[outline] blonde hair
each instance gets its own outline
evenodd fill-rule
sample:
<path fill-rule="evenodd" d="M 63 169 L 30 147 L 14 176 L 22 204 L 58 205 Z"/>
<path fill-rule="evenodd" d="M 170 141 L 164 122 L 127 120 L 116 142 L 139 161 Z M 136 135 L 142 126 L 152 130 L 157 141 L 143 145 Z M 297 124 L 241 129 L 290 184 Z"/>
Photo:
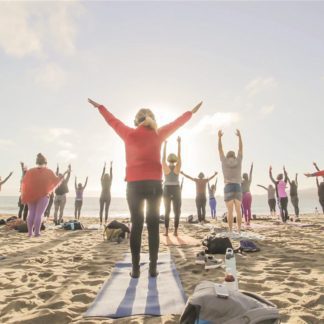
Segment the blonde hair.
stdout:
<path fill-rule="evenodd" d="M 135 126 L 143 125 L 152 129 L 157 130 L 157 124 L 153 112 L 149 109 L 141 108 L 137 113 L 135 117 L 135 122 L 134 120 Z"/>

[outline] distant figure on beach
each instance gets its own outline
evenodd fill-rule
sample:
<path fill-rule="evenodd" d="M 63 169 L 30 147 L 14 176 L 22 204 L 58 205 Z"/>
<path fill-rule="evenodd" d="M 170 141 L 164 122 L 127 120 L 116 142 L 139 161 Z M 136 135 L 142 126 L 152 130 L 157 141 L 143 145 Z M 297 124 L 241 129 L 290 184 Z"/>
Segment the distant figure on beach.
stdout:
<path fill-rule="evenodd" d="M 105 211 L 105 224 L 107 224 L 108 216 L 109 209 L 111 201 L 111 188 L 113 176 L 112 165 L 112 160 L 110 163 L 110 174 L 106 173 L 106 162 L 104 165 L 101 177 L 101 188 L 102 188 L 99 202 L 100 204 L 100 209 L 99 213 L 100 219 L 100 225 L 102 225 L 103 217 L 103 211 Z"/>
<path fill-rule="evenodd" d="M 18 218 L 23 218 L 24 221 L 26 221 L 28 213 L 28 204 L 23 204 L 21 200 L 21 196 L 22 195 L 20 194 L 18 202 L 19 211 L 18 212 Z M 21 189 L 21 185 L 23 178 L 27 171 L 28 170 L 26 164 L 25 166 L 24 162 L 20 162 L 22 174 L 20 182 L 20 187 L 19 192 L 21 193 Z"/>
<path fill-rule="evenodd" d="M 298 175 L 296 172 L 295 178 L 296 179 L 291 181 L 287 173 L 287 176 L 288 182 L 290 186 L 290 199 L 292 204 L 294 208 L 295 214 L 295 220 L 298 220 L 300 211 L 299 210 L 299 206 L 298 187 Z"/>
<path fill-rule="evenodd" d="M 196 204 L 198 219 L 201 224 L 204 224 L 206 221 L 205 217 L 206 213 L 206 205 L 207 199 L 206 195 L 207 187 L 208 182 L 214 178 L 217 174 L 217 172 L 213 173 L 215 174 L 208 178 L 205 178 L 205 176 L 203 172 L 198 173 L 198 178 L 194 178 L 188 175 L 183 172 L 181 172 L 182 175 L 195 182 L 196 186 L 196 196 L 195 200 Z"/>
<path fill-rule="evenodd" d="M 217 204 L 216 197 L 217 183 L 218 179 L 216 177 L 215 184 L 210 185 L 208 181 L 208 185 L 209 201 L 210 211 L 211 209 L 211 215 L 212 219 L 216 219 L 216 210 Z"/>
<path fill-rule="evenodd" d="M 251 185 L 252 181 L 253 168 L 253 164 L 252 162 L 249 175 L 245 172 L 242 177 L 243 179 L 241 184 L 243 197 L 242 198 L 242 209 L 245 220 L 246 225 L 250 225 L 250 223 L 252 216 L 251 210 L 252 200 L 252 196 L 250 190 Z"/>
<path fill-rule="evenodd" d="M 57 177 L 52 170 L 47 168 L 47 160 L 40 152 L 36 159 L 36 163 L 37 167 L 29 169 L 26 173 L 22 181 L 21 189 L 22 203 L 28 204 L 29 213 L 27 218 L 28 236 L 31 237 L 34 233 L 35 237 L 40 236 L 40 230 L 42 221 L 42 217 L 49 201 L 49 195 L 60 182 L 63 178 L 65 174 L 61 176 Z"/>
<path fill-rule="evenodd" d="M 76 194 L 75 203 L 75 209 L 74 211 L 75 219 L 79 220 L 80 218 L 81 210 L 83 202 L 83 193 L 85 188 L 86 188 L 88 180 L 88 178 L 87 176 L 84 185 L 81 184 L 83 183 L 78 183 L 77 185 L 77 177 L 75 177 L 75 190 Z"/>
<path fill-rule="evenodd" d="M 220 158 L 222 165 L 225 186 L 224 189 L 224 198 L 226 205 L 227 209 L 228 223 L 230 234 L 232 234 L 233 220 L 233 210 L 235 206 L 237 218 L 237 224 L 239 235 L 241 230 L 242 216 L 241 209 L 242 195 L 241 180 L 242 168 L 243 150 L 243 146 L 241 134 L 239 130 L 236 131 L 239 141 L 239 147 L 237 157 L 234 151 L 230 151 L 225 155 L 223 150 L 222 141 L 223 132 L 219 129 L 218 136 L 218 147 Z"/>
<path fill-rule="evenodd" d="M 126 170 L 127 192 L 127 199 L 130 212 L 132 225 L 130 239 L 130 247 L 132 255 L 132 270 L 130 274 L 134 279 L 140 277 L 140 261 L 141 239 L 144 221 L 144 209 L 146 201 L 146 220 L 148 233 L 149 253 L 150 260 L 149 271 L 150 276 L 154 277 L 158 276 L 157 265 L 159 245 L 159 218 L 160 206 L 162 195 L 162 168 L 160 151 L 162 143 L 173 133 L 190 119 L 192 114 L 196 113 L 201 106 L 202 102 L 190 111 L 187 112 L 174 121 L 158 129 L 154 114 L 148 109 L 140 109 L 136 115 L 134 121 L 136 128 L 129 127 L 115 117 L 103 106 L 89 99 L 88 101 L 100 112 L 106 121 L 124 141 L 126 152 Z"/>
<path fill-rule="evenodd" d="M 167 140 L 164 144 L 162 160 L 162 167 L 164 175 L 163 199 L 164 203 L 165 211 L 165 231 L 164 235 L 168 237 L 169 224 L 171 208 L 171 202 L 173 206 L 174 216 L 174 231 L 173 235 L 176 236 L 178 235 L 178 230 L 179 222 L 181 211 L 181 189 L 179 181 L 179 176 L 181 168 L 181 138 L 179 137 L 177 138 L 178 146 L 178 151 L 177 155 L 170 153 L 166 159 Z"/>
<path fill-rule="evenodd" d="M 272 186 L 274 185 L 269 185 L 268 188 L 262 185 L 258 184 L 257 186 L 258 186 L 266 190 L 267 191 L 268 199 L 268 204 L 270 209 L 270 213 L 272 217 L 276 217 L 276 189 Z"/>
<path fill-rule="evenodd" d="M 324 181 L 323 181 L 320 183 L 318 179 L 318 177 L 316 177 L 316 182 L 318 190 L 318 196 L 320 204 L 321 205 L 323 214 L 324 214 Z"/>
<path fill-rule="evenodd" d="M 10 172 L 8 176 L 3 180 L 2 180 L 0 176 L 0 192 L 1 190 L 1 186 L 6 183 L 13 173 L 14 172 Z"/>
<path fill-rule="evenodd" d="M 54 222 L 57 226 L 58 225 L 63 222 L 63 216 L 64 210 L 66 203 L 66 195 L 69 191 L 68 187 L 68 183 L 70 178 L 71 172 L 71 165 L 68 165 L 68 169 L 66 173 L 65 173 L 62 181 L 60 185 L 56 188 L 55 192 L 54 205 Z M 59 171 L 59 166 L 57 166 L 57 168 L 56 172 L 57 176 L 61 178 L 63 176 Z M 59 212 L 59 216 L 58 218 L 58 214 Z"/>
<path fill-rule="evenodd" d="M 277 180 L 274 179 L 272 173 L 272 166 L 270 166 L 269 169 L 269 176 L 271 180 L 274 184 L 276 189 L 276 194 L 280 211 L 280 215 L 283 222 L 286 223 L 288 219 L 289 219 L 287 205 L 288 207 L 288 196 L 286 192 L 287 183 L 288 181 L 287 174 L 285 168 L 284 169 L 284 176 L 282 173 L 278 174 L 277 179 Z M 285 179 L 284 177 L 285 174 Z"/>

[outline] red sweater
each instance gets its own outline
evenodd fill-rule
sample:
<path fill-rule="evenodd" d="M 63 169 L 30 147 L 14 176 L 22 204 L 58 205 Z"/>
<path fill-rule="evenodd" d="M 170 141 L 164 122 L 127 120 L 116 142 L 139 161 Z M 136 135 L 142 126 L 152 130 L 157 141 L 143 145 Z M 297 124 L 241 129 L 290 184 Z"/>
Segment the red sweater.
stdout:
<path fill-rule="evenodd" d="M 125 143 L 126 157 L 126 176 L 125 180 L 129 182 L 148 180 L 162 180 L 162 169 L 160 152 L 162 143 L 174 132 L 191 118 L 192 112 L 188 111 L 174 121 L 160 128 L 156 132 L 152 129 L 144 126 L 140 126 L 136 128 L 132 128 L 125 125 L 112 114 L 103 106 L 99 106 L 99 111 L 108 123 L 122 139 Z"/>
<path fill-rule="evenodd" d="M 313 176 L 317 176 L 315 177 L 320 176 L 324 176 L 324 170 L 322 170 L 317 172 L 316 172 L 311 175 Z"/>

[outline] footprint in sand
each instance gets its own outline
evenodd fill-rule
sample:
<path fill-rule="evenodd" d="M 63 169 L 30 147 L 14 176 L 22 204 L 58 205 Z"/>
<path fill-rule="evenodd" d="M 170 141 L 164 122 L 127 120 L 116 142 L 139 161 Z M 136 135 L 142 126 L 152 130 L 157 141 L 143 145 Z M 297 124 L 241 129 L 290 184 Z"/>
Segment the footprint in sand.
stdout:
<path fill-rule="evenodd" d="M 55 292 L 47 290 L 48 291 L 45 291 L 38 293 L 38 297 L 39 297 L 45 301 L 49 300 L 51 298 L 55 295 Z"/>
<path fill-rule="evenodd" d="M 51 304 L 45 304 L 38 307 L 40 308 L 48 308 L 54 310 L 61 309 L 67 304 L 63 301 L 57 301 L 59 302 L 49 303 Z"/>
<path fill-rule="evenodd" d="M 86 304 L 88 304 L 94 300 L 95 294 L 96 293 L 92 293 L 92 296 L 90 296 L 86 294 L 81 294 L 73 296 L 71 299 L 72 302 L 80 302 Z"/>
<path fill-rule="evenodd" d="M 38 276 L 40 279 L 44 278 L 48 278 L 52 276 L 53 274 L 53 272 L 49 271 L 45 272 L 41 272 Z"/>
<path fill-rule="evenodd" d="M 92 286 L 96 286 L 100 285 L 105 281 L 101 280 L 96 280 L 92 281 L 88 280 L 86 281 L 82 281 L 83 284 Z"/>

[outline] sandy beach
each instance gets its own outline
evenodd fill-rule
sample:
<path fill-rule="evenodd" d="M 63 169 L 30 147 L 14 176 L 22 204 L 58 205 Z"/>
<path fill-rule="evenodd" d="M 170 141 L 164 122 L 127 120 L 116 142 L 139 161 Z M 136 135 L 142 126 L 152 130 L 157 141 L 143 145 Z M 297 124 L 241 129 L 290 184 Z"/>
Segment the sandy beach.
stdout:
<path fill-rule="evenodd" d="M 4 226 L 0 227 L 0 240 L 1 252 L 6 258 L 0 261 L 0 323 L 36 324 L 44 323 L 177 323 L 180 316 L 173 315 L 158 317 L 135 317 L 115 320 L 107 319 L 84 319 L 83 315 L 96 296 L 100 288 L 110 275 L 116 261 L 122 260 L 124 253 L 129 251 L 128 241 L 120 244 L 103 242 L 102 230 L 69 231 L 49 229 L 45 230 L 40 238 L 29 239 L 26 234 L 18 233 L 14 230 L 6 231 Z M 301 215 L 302 222 L 311 225 L 306 227 L 290 225 L 274 225 L 272 220 L 256 220 L 253 227 L 244 231 L 261 235 L 264 239 L 256 241 L 262 251 L 236 257 L 240 289 L 260 294 L 278 306 L 283 323 L 324 323 L 324 252 L 323 248 L 324 230 L 324 216 Z M 195 265 L 195 254 L 202 249 L 198 246 L 167 246 L 160 244 L 160 252 L 170 251 L 173 257 L 187 296 L 191 295 L 196 285 L 203 280 L 222 282 L 224 278 L 224 268 L 205 270 L 202 265 Z M 210 227 L 181 223 L 179 232 L 200 240 L 210 233 Z M 83 217 L 81 222 L 87 226 L 95 223 L 96 219 Z M 143 252 L 147 251 L 147 232 L 144 228 L 143 239 Z M 225 229 L 225 224 L 213 221 L 210 225 Z M 232 241 L 235 247 L 238 241 Z"/>

